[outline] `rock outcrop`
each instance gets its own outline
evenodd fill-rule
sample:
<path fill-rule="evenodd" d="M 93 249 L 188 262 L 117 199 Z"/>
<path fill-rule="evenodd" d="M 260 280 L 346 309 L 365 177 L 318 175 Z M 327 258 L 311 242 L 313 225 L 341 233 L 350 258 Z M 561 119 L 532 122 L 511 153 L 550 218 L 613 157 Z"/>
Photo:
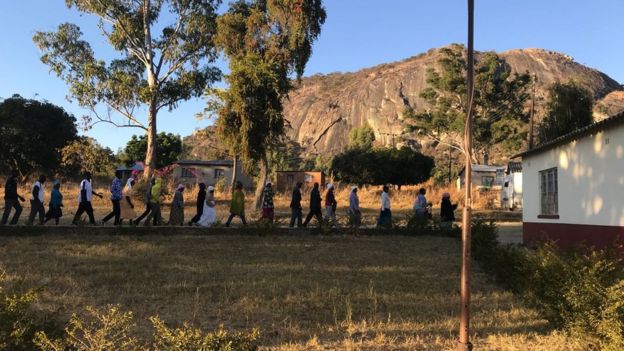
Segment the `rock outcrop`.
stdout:
<path fill-rule="evenodd" d="M 351 73 L 335 73 L 304 78 L 285 104 L 285 115 L 290 124 L 289 136 L 300 143 L 308 156 L 339 152 L 347 146 L 349 130 L 367 123 L 374 129 L 377 141 L 385 145 L 394 145 L 401 139 L 405 125 L 402 115 L 406 105 L 418 111 L 427 107 L 425 101 L 419 97 L 421 91 L 427 87 L 426 74 L 427 69 L 436 67 L 440 56 L 439 49 L 432 49 L 426 53 L 398 62 L 385 64 Z M 499 54 L 514 72 L 535 74 L 538 80 L 537 95 L 542 97 L 546 95 L 546 87 L 556 81 L 566 82 L 573 79 L 591 90 L 598 102 L 597 107 L 604 114 L 624 109 L 624 90 L 620 84 L 603 73 L 580 64 L 567 55 L 540 49 L 522 49 L 503 52 Z"/>

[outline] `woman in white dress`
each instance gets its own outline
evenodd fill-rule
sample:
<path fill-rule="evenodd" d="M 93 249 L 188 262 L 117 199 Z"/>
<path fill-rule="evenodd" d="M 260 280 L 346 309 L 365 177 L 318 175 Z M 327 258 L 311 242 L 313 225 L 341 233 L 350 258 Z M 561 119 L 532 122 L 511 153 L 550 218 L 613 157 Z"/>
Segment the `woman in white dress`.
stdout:
<path fill-rule="evenodd" d="M 215 187 L 209 185 L 207 194 L 206 199 L 204 203 L 203 211 L 202 215 L 197 223 L 197 225 L 204 227 L 209 227 L 215 224 L 217 218 L 216 213 L 216 202 L 214 196 Z"/>

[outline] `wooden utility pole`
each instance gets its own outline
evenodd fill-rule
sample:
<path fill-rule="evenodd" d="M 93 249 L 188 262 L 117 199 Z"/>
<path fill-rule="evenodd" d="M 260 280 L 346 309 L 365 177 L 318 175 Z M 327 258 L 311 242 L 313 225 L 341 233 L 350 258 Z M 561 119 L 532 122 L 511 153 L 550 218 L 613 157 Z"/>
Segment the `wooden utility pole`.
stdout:
<path fill-rule="evenodd" d="M 472 208 L 472 133 L 473 122 L 474 64 L 474 45 L 473 41 L 474 33 L 474 0 L 468 0 L 468 41 L 467 64 L 467 112 L 465 126 L 464 145 L 465 167 L 465 197 L 463 210 L 462 227 L 462 253 L 461 268 L 460 291 L 461 296 L 460 317 L 460 327 L 458 345 L 457 351 L 472 351 L 472 345 L 470 339 L 470 275 L 471 253 L 471 230 Z"/>
<path fill-rule="evenodd" d="M 530 115 L 530 119 L 528 147 L 529 150 L 533 149 L 534 145 L 534 122 L 535 106 L 536 90 L 537 76 L 535 73 L 533 76 L 532 99 L 532 101 Z"/>

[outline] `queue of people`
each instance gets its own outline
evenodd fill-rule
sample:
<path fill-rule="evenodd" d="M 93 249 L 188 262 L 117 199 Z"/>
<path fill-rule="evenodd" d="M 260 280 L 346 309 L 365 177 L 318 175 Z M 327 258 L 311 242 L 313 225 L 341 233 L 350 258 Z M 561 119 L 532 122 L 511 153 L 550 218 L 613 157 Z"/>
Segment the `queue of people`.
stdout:
<path fill-rule="evenodd" d="M 136 180 L 130 177 L 123 188 L 121 180 L 122 176 L 121 172 L 116 172 L 109 188 L 112 211 L 99 222 L 103 225 L 112 218 L 116 226 L 122 225 L 125 219 L 132 225 L 140 225 L 142 221 L 144 226 L 158 226 L 163 224 L 161 211 L 162 177 L 154 177 L 147 183 L 145 195 L 145 211 L 137 217 L 133 200 Z M 334 193 L 335 189 L 331 182 L 326 185 L 324 206 L 325 212 L 323 217 L 322 207 L 323 201 L 319 184 L 315 183 L 310 193 L 308 214 L 303 221 L 302 194 L 303 183 L 297 182 L 291 193 L 290 209 L 291 213 L 289 227 L 306 227 L 314 217 L 318 224 L 325 222 L 331 226 L 338 226 L 336 215 L 338 203 Z M 49 209 L 45 212 L 44 202 L 46 177 L 42 174 L 32 185 L 30 197 L 31 209 L 26 224 L 32 225 L 36 217 L 40 226 L 52 220 L 58 225 L 63 213 L 63 198 L 60 181 L 55 180 L 50 196 Z M 196 213 L 187 225 L 210 227 L 217 223 L 215 188 L 200 182 L 196 202 Z M 5 207 L 0 224 L 6 225 L 12 209 L 14 213 L 9 225 L 17 224 L 22 211 L 21 202 L 26 201 L 18 192 L 18 173 L 14 171 L 9 176 L 5 185 Z M 103 199 L 103 195 L 93 190 L 91 173 L 85 172 L 80 185 L 78 200 L 78 208 L 71 223 L 79 225 L 82 215 L 86 213 L 90 224 L 96 224 L 92 202 L 93 195 Z M 245 214 L 245 196 L 242 183 L 237 181 L 232 193 L 229 216 L 224 226 L 229 227 L 235 217 L 239 217 L 243 225 L 247 225 Z M 171 205 L 168 225 L 185 226 L 184 184 L 179 184 L 176 188 Z M 391 228 L 393 224 L 389 186 L 383 186 L 380 198 L 380 210 L 377 222 L 377 228 Z M 273 223 L 275 218 L 273 183 L 269 181 L 264 185 L 263 192 L 261 221 Z M 353 186 L 349 194 L 348 218 L 350 227 L 361 227 L 362 217 L 357 186 Z M 417 221 L 425 221 L 431 217 L 431 203 L 427 201 L 425 188 L 421 188 L 414 202 L 413 211 Z M 450 227 L 455 219 L 454 213 L 458 205 L 451 203 L 450 194 L 447 192 L 442 195 L 440 218 L 442 227 Z"/>

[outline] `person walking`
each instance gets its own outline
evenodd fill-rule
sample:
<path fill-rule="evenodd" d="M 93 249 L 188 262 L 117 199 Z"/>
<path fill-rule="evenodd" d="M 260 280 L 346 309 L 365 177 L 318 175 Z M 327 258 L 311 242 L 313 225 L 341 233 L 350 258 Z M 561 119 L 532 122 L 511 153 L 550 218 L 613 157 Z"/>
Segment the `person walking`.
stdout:
<path fill-rule="evenodd" d="M 332 183 L 327 183 L 327 191 L 325 201 L 326 216 L 328 220 L 331 225 L 337 225 L 336 216 L 337 202 L 335 198 L 334 192 L 334 188 Z"/>
<path fill-rule="evenodd" d="M 428 204 L 425 194 L 426 196 L 426 190 L 425 188 L 421 188 L 418 193 L 414 206 L 415 215 L 419 222 L 420 221 L 424 221 L 428 218 L 429 214 L 428 213 Z"/>
<path fill-rule="evenodd" d="M 245 196 L 243 190 L 243 184 L 239 181 L 237 181 L 235 189 L 232 195 L 230 210 L 230 214 L 226 223 L 225 226 L 228 227 L 230 226 L 231 222 L 235 216 L 239 216 L 244 226 L 247 226 L 245 215 Z"/>
<path fill-rule="evenodd" d="M 215 188 L 213 186 L 209 186 L 205 201 L 204 202 L 204 206 L 201 218 L 199 220 L 196 224 L 203 227 L 210 227 L 216 223 L 217 216 L 216 215 L 216 203 L 214 195 Z"/>
<path fill-rule="evenodd" d="M 162 178 L 157 176 L 152 187 L 151 186 L 150 207 L 150 211 L 145 221 L 144 226 L 150 226 L 150 221 L 153 220 L 153 226 L 161 225 L 162 221 L 162 218 L 160 205 L 160 201 L 162 186 Z"/>
<path fill-rule="evenodd" d="M 349 210 L 350 224 L 355 227 L 359 227 L 361 224 L 361 214 L 359 204 L 358 190 L 357 186 L 353 186 L 349 198 Z"/>
<path fill-rule="evenodd" d="M 33 225 L 35 217 L 37 214 L 39 218 L 39 223 L 41 226 L 44 222 L 45 213 L 44 202 L 44 196 L 45 192 L 44 188 L 44 184 L 46 180 L 46 175 L 41 175 L 38 179 L 33 185 L 31 192 L 31 201 L 30 199 L 31 208 L 29 216 L 27 221 L 27 225 Z"/>
<path fill-rule="evenodd" d="M 321 207 L 322 199 L 320 195 L 319 184 L 315 182 L 310 195 L 310 209 L 308 214 L 303 224 L 303 227 L 306 227 L 311 220 L 313 216 L 316 217 L 319 226 L 322 222 L 322 214 Z"/>
<path fill-rule="evenodd" d="M 197 195 L 196 206 L 196 214 L 191 220 L 189 224 L 190 225 L 197 223 L 201 217 L 203 212 L 204 204 L 206 197 L 206 187 L 205 183 L 201 182 L 200 184 L 199 182 L 199 190 Z"/>
<path fill-rule="evenodd" d="M 63 202 L 62 204 L 63 196 L 59 189 L 61 184 L 59 180 L 55 180 L 51 194 L 49 205 L 49 210 L 45 215 L 44 224 L 48 222 L 49 220 L 54 219 L 57 226 L 62 216 L 62 212 Z"/>
<path fill-rule="evenodd" d="M 155 177 L 152 177 L 148 182 L 146 187 L 145 198 L 144 197 L 145 205 L 146 207 L 144 212 L 134 221 L 132 222 L 136 225 L 139 225 L 142 220 L 147 216 L 149 215 L 152 209 L 151 204 L 151 198 L 152 188 L 155 183 Z"/>
<path fill-rule="evenodd" d="M 87 213 L 89 220 L 90 224 L 95 225 L 94 211 L 92 205 L 92 196 L 94 195 L 103 198 L 103 195 L 97 193 L 93 190 L 91 181 L 91 177 L 92 177 L 90 172 L 85 172 L 82 180 L 80 184 L 79 204 L 77 212 L 75 214 L 72 224 L 77 225 L 83 213 Z"/>
<path fill-rule="evenodd" d="M 2 225 L 6 225 L 12 208 L 14 208 L 15 212 L 10 222 L 11 225 L 16 225 L 23 210 L 20 201 L 23 202 L 26 200 L 18 194 L 18 180 L 17 182 L 18 172 L 15 170 L 13 170 L 7 180 L 5 184 L 5 192 L 4 196 L 5 204 L 3 215 L 0 224 Z"/>
<path fill-rule="evenodd" d="M 381 210 L 379 218 L 377 223 L 377 227 L 384 228 L 388 229 L 392 227 L 392 223 L 391 204 L 389 194 L 389 187 L 384 185 L 383 188 L 381 198 Z"/>
<path fill-rule="evenodd" d="M 137 216 L 134 209 L 135 207 L 132 201 L 132 199 L 134 192 L 134 186 L 136 182 L 134 178 L 130 177 L 127 181 L 122 193 L 122 198 L 120 204 L 120 226 L 126 218 L 132 226 L 133 224 L 133 219 Z"/>
<path fill-rule="evenodd" d="M 169 225 L 182 226 L 184 225 L 184 200 L 183 193 L 186 187 L 182 184 L 179 184 L 176 189 L 172 203 L 171 208 L 170 214 Z"/>
<path fill-rule="evenodd" d="M 265 185 L 263 197 L 262 214 L 261 220 L 266 219 L 268 223 L 272 224 L 274 220 L 274 210 L 273 195 L 272 184 L 269 180 Z"/>
<path fill-rule="evenodd" d="M 440 211 L 441 218 L 440 227 L 444 229 L 451 229 L 453 221 L 455 221 L 455 217 L 454 212 L 457 208 L 459 204 L 451 204 L 450 193 L 446 192 L 443 195 L 441 203 L 441 213 Z"/>
<path fill-rule="evenodd" d="M 102 224 L 104 224 L 109 220 L 114 217 L 114 225 L 120 225 L 121 211 L 120 202 L 123 198 L 121 176 L 122 178 L 122 171 L 116 171 L 112 182 L 110 188 L 112 207 L 112 211 L 106 216 L 102 220 Z"/>
<path fill-rule="evenodd" d="M 301 199 L 302 201 L 301 189 L 303 184 L 301 182 L 297 182 L 294 188 L 292 193 L 290 206 L 291 212 L 291 218 L 289 227 L 294 227 L 296 220 L 297 224 L 297 227 L 302 227 L 302 212 Z"/>

